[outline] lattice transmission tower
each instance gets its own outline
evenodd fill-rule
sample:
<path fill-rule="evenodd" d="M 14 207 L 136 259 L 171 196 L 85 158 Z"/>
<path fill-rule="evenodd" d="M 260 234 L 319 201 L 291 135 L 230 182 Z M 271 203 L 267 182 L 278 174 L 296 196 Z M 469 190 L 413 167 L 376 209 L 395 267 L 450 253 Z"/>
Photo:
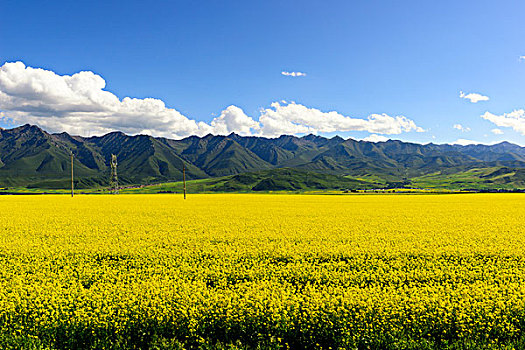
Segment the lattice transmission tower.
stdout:
<path fill-rule="evenodd" d="M 110 184 L 113 194 L 118 194 L 119 192 L 118 178 L 117 171 L 117 156 L 113 154 L 111 156 L 111 173 Z"/>
<path fill-rule="evenodd" d="M 73 162 L 74 156 L 72 150 L 70 153 L 71 171 L 71 197 L 75 196 L 74 195 L 74 171 Z"/>

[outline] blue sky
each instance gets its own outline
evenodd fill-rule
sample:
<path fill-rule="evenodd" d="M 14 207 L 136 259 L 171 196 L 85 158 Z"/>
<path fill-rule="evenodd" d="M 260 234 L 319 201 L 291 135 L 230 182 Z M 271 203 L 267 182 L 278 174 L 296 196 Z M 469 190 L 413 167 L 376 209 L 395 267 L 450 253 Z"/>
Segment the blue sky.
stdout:
<path fill-rule="evenodd" d="M 256 122 L 268 137 L 281 132 L 300 134 L 305 130 L 328 136 L 338 134 L 345 137 L 364 138 L 370 135 L 411 141 L 444 143 L 462 139 L 488 143 L 505 140 L 525 145 L 525 114 L 519 114 L 525 107 L 525 53 L 524 1 L 232 1 L 51 1 L 17 1 L 3 0 L 0 15 L 0 66 L 7 62 L 22 61 L 25 67 L 10 68 L 10 85 L 0 83 L 0 108 L 3 112 L 0 126 L 8 127 L 26 122 L 36 123 L 51 131 L 67 131 L 90 135 L 117 128 L 127 132 L 142 132 L 175 137 L 212 130 L 233 131 L 237 127 L 246 134 L 258 134 Z M 45 94 L 58 85 L 56 81 L 35 71 L 27 71 L 28 67 L 44 69 L 58 78 L 87 70 L 103 78 L 106 84 L 102 89 L 98 84 L 93 88 L 111 92 L 121 101 L 125 96 L 138 99 L 151 98 L 162 100 L 169 111 L 145 105 L 137 99 L 131 107 L 110 107 L 113 119 L 104 118 L 104 108 L 95 114 L 83 103 L 71 103 L 66 112 L 57 100 L 74 100 L 54 93 L 55 101 Z M 460 91 L 488 96 L 489 100 L 475 103 L 460 97 Z M 390 116 L 379 123 L 366 121 L 375 114 Z M 79 84 L 88 85 L 96 78 L 85 75 Z M 306 76 L 282 76 L 283 72 L 304 72 Z M 103 100 L 112 106 L 117 103 L 104 94 Z M 327 116 L 325 126 L 325 113 L 335 111 L 337 115 Z M 379 126 L 389 123 L 395 124 L 392 128 Z M 404 124 L 409 119 L 415 126 Z"/>

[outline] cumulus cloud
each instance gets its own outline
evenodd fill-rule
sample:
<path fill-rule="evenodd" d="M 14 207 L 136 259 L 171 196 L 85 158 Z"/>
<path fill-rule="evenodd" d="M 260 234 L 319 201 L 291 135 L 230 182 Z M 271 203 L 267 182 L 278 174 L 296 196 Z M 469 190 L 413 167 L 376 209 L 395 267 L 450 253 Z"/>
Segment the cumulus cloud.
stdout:
<path fill-rule="evenodd" d="M 106 83 L 102 77 L 92 72 L 85 71 L 70 75 L 59 75 L 49 70 L 27 67 L 22 62 L 6 63 L 0 67 L 0 119 L 12 125 L 29 123 L 38 125 L 51 132 L 66 131 L 73 134 L 84 135 L 98 135 L 117 130 L 132 134 L 148 134 L 173 138 L 182 138 L 190 135 L 223 134 L 238 133 L 242 135 L 253 135 L 275 137 L 285 134 L 295 134 L 333 132 L 366 131 L 376 134 L 397 134 L 413 131 L 421 132 L 425 131 L 405 116 L 390 116 L 386 114 L 373 114 L 364 119 L 344 116 L 335 111 L 325 112 L 299 104 L 284 101 L 271 103 L 270 108 L 262 109 L 257 120 L 247 115 L 237 106 L 229 106 L 209 123 L 198 122 L 185 116 L 175 109 L 167 107 L 162 100 L 151 98 L 142 99 L 126 97 L 121 100 L 111 92 L 105 90 Z"/>
<path fill-rule="evenodd" d="M 281 74 L 285 76 L 289 76 L 296 77 L 306 76 L 306 73 L 302 72 L 294 72 L 282 71 Z"/>
<path fill-rule="evenodd" d="M 162 100 L 151 98 L 140 99 L 127 97 L 121 100 L 110 92 L 104 90 L 106 83 L 102 77 L 91 72 L 85 71 L 74 74 L 61 76 L 51 71 L 27 67 L 21 62 L 5 63 L 0 69 L 0 109 L 4 111 L 4 115 L 16 123 L 32 123 L 52 131 L 65 131 L 75 134 L 101 134 L 116 130 L 132 134 L 147 133 L 169 137 L 180 137 L 192 134 L 201 135 L 211 131 L 211 127 L 207 124 L 189 119 L 176 110 L 166 107 Z"/>
<path fill-rule="evenodd" d="M 491 130 L 492 133 L 496 135 L 502 135 L 504 133 L 501 129 L 495 128 Z"/>
<path fill-rule="evenodd" d="M 464 139 L 459 139 L 453 142 L 451 144 L 464 146 L 468 145 L 472 145 L 481 144 L 481 142 L 472 140 Z"/>
<path fill-rule="evenodd" d="M 460 91 L 460 98 L 467 99 L 471 101 L 469 102 L 476 103 L 480 101 L 488 101 L 489 99 L 489 97 L 476 93 L 470 93 L 466 94 L 462 91 Z"/>
<path fill-rule="evenodd" d="M 485 119 L 493 123 L 499 127 L 509 127 L 523 135 L 525 135 L 525 109 L 520 109 L 509 113 L 505 113 L 501 115 L 496 115 L 489 112 L 484 113 L 481 118 Z"/>
<path fill-rule="evenodd" d="M 260 130 L 260 124 L 245 114 L 241 108 L 231 105 L 221 112 L 220 116 L 212 120 L 211 124 L 214 134 L 218 134 L 227 135 L 234 132 L 244 136 L 252 135 L 252 130 Z"/>
<path fill-rule="evenodd" d="M 520 56 L 519 59 L 521 61 L 525 61 L 525 56 Z"/>
<path fill-rule="evenodd" d="M 372 134 L 367 137 L 363 138 L 362 141 L 375 142 L 385 142 L 389 140 L 389 138 L 384 136 L 375 134 Z"/>
<path fill-rule="evenodd" d="M 468 127 L 466 127 L 460 124 L 455 124 L 454 123 L 453 128 L 461 131 L 462 132 L 468 132 L 472 130 Z"/>
<path fill-rule="evenodd" d="M 372 114 L 366 119 L 355 118 L 344 116 L 339 113 L 334 111 L 324 112 L 314 108 L 310 108 L 300 104 L 292 103 L 282 105 L 277 102 L 271 103 L 271 108 L 263 109 L 259 118 L 261 125 L 261 134 L 269 136 L 277 136 L 283 134 L 291 134 L 345 131 L 367 131 L 371 133 L 390 134 L 398 134 L 411 131 L 423 132 L 424 130 L 416 125 L 413 121 L 403 116 L 392 117 L 386 114 Z"/>

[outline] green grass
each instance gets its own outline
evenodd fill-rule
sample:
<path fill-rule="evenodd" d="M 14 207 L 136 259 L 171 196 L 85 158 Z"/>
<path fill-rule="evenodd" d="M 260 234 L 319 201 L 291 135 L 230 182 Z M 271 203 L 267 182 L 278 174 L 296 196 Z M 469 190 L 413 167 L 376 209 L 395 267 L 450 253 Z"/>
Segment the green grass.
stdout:
<path fill-rule="evenodd" d="M 474 190 L 512 190 L 525 188 L 525 171 L 502 167 L 493 167 L 489 168 L 477 168 L 454 173 L 449 173 L 438 172 L 408 179 L 384 178 L 377 175 L 343 176 L 284 168 L 219 177 L 186 181 L 187 193 L 225 193 L 229 192 L 248 193 L 254 192 L 307 193 L 335 193 L 362 192 L 381 189 L 389 189 L 381 192 L 438 192 Z M 142 185 L 126 185 L 121 188 L 120 193 L 129 194 L 179 193 L 183 193 L 183 181 L 177 181 L 154 184 Z M 70 194 L 69 182 L 63 181 L 62 188 L 54 186 L 46 187 L 37 187 L 33 185 L 29 187 L 0 187 L 0 192 L 27 194 L 49 193 L 58 194 Z M 110 193 L 108 187 L 96 186 L 86 187 L 86 183 L 81 180 L 75 182 L 75 193 L 95 194 Z"/>
<path fill-rule="evenodd" d="M 453 190 L 466 189 L 486 190 L 491 189 L 504 189 L 508 190 L 525 188 L 523 181 L 519 178 L 515 177 L 516 173 L 509 169 L 509 172 L 501 172 L 502 167 L 494 167 L 490 168 L 477 168 L 453 174 L 449 174 L 437 173 L 416 177 L 410 180 L 413 186 L 419 188 L 442 189 L 449 189 Z"/>

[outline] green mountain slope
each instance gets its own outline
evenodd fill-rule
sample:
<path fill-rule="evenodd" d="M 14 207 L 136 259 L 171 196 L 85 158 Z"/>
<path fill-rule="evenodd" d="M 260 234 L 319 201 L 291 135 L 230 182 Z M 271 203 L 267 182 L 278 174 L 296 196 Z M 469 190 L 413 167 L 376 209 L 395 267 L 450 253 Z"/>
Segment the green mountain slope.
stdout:
<path fill-rule="evenodd" d="M 179 140 L 174 140 L 143 135 L 131 136 L 118 132 L 89 138 L 70 135 L 66 133 L 50 134 L 35 126 L 25 125 L 17 128 L 0 130 L 0 187 L 13 186 L 26 186 L 40 188 L 65 188 L 69 187 L 70 167 L 70 153 L 74 154 L 75 187 L 103 187 L 109 185 L 109 164 L 112 154 L 117 155 L 119 180 L 124 185 L 181 181 L 184 167 L 187 180 L 194 180 L 270 171 L 264 179 L 257 178 L 257 182 L 241 187 L 234 178 L 222 183 L 233 188 L 250 186 L 251 190 L 287 189 L 298 190 L 318 187 L 300 183 L 295 173 L 285 176 L 275 169 L 299 170 L 303 173 L 318 173 L 333 182 L 329 188 L 341 187 L 339 177 L 369 179 L 376 185 L 390 186 L 394 184 L 405 186 L 430 187 L 523 188 L 523 170 L 525 166 L 525 148 L 505 142 L 495 145 L 473 145 L 465 146 L 428 144 L 424 145 L 393 140 L 375 143 L 337 137 L 329 138 L 312 135 L 301 137 L 286 135 L 273 139 L 261 137 L 244 137 L 234 134 L 223 136 L 208 135 L 203 137 L 192 136 Z M 364 186 L 370 182 L 357 182 Z"/>
<path fill-rule="evenodd" d="M 525 189 L 525 169 L 520 169 L 505 167 L 489 167 L 485 168 L 475 168 L 464 171 L 452 171 L 438 172 L 417 177 L 411 179 L 409 184 L 413 187 L 420 188 L 451 189 L 469 189 L 478 190 L 501 189 L 506 190 L 521 189 Z"/>
<path fill-rule="evenodd" d="M 299 191 L 310 191 L 327 190 L 350 191 L 360 189 L 368 189 L 380 187 L 384 185 L 378 182 L 362 180 L 335 175 L 304 171 L 295 169 L 284 168 L 282 169 L 274 169 L 256 172 L 250 172 L 222 177 L 188 181 L 186 190 L 190 193 L 211 192 L 238 192 Z M 124 190 L 123 193 L 157 193 L 174 192 L 181 193 L 183 189 L 183 182 L 174 182 L 149 186 L 142 188 L 136 188 Z"/>
<path fill-rule="evenodd" d="M 273 166 L 268 163 L 249 150 L 241 146 L 234 140 L 228 137 L 208 135 L 202 138 L 196 137 L 191 137 L 179 141 L 171 140 L 164 142 L 174 150 L 180 152 L 180 155 L 196 166 L 201 169 L 210 176 L 222 176 L 244 172 L 271 168 Z"/>
<path fill-rule="evenodd" d="M 42 183 L 50 181 L 50 183 L 63 182 L 67 182 L 70 176 L 70 150 L 67 144 L 49 134 L 34 126 L 24 126 L 13 132 L 6 130 L 0 130 L 0 157 L 1 161 L 0 170 L 0 178 L 3 185 L 12 185 Z M 92 169 L 77 159 L 74 159 L 75 174 L 79 177 L 87 180 L 99 176 L 96 169 Z"/>

